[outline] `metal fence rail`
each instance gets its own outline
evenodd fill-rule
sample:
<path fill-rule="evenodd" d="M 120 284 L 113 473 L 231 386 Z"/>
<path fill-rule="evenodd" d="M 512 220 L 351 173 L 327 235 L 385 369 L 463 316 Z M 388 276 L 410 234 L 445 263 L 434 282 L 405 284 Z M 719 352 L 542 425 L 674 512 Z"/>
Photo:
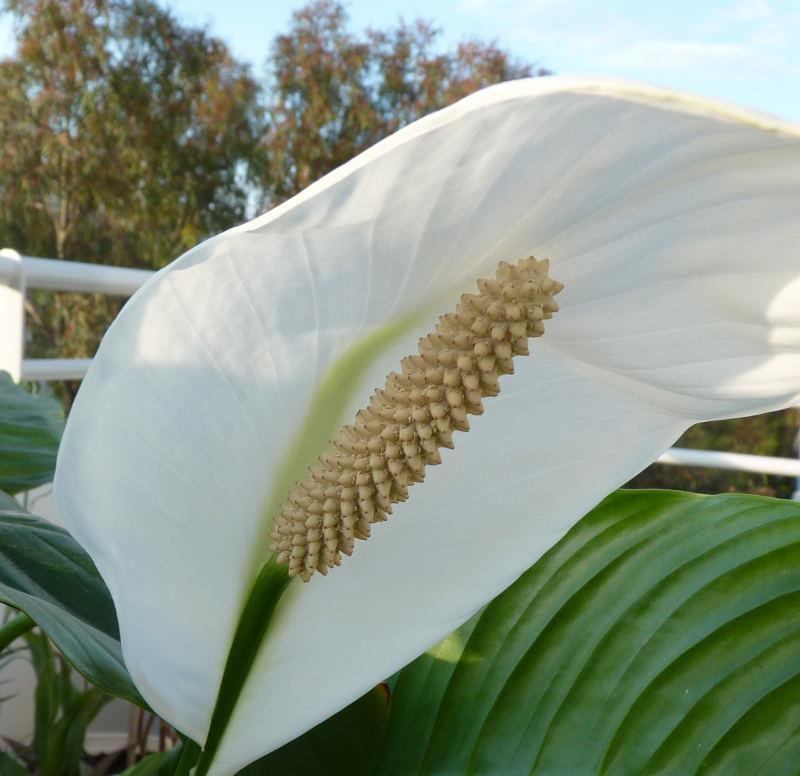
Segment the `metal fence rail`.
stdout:
<path fill-rule="evenodd" d="M 83 292 L 93 292 L 114 295 L 131 296 L 154 272 L 146 270 L 51 259 L 22 256 L 13 251 L 6 250 L 0 251 L 0 281 L 8 285 L 21 270 L 26 288 L 46 289 L 62 291 Z"/>
<path fill-rule="evenodd" d="M 15 379 L 36 380 L 64 380 L 83 379 L 92 359 L 24 359 L 24 302 L 27 289 L 39 289 L 130 296 L 155 273 L 146 270 L 24 256 L 11 249 L 0 250 L 0 369 L 10 372 Z"/>
<path fill-rule="evenodd" d="M 659 458 L 658 463 L 669 465 L 706 467 L 739 471 L 761 473 L 780 476 L 800 478 L 800 460 L 796 459 L 702 450 L 672 447 Z"/>
<path fill-rule="evenodd" d="M 0 250 L 0 369 L 10 372 L 15 379 L 38 380 L 65 380 L 82 379 L 89 367 L 91 359 L 24 359 L 24 303 L 26 290 L 30 288 L 77 292 L 93 292 L 115 295 L 130 296 L 155 273 L 145 270 L 23 256 L 11 249 Z M 797 485 L 793 498 L 800 501 L 800 460 L 713 451 L 672 448 L 656 461 L 666 465 L 706 467 L 759 473 L 796 478 Z"/>
<path fill-rule="evenodd" d="M 93 359 L 23 359 L 20 368 L 20 379 L 34 381 L 47 381 L 78 380 L 83 379 Z"/>

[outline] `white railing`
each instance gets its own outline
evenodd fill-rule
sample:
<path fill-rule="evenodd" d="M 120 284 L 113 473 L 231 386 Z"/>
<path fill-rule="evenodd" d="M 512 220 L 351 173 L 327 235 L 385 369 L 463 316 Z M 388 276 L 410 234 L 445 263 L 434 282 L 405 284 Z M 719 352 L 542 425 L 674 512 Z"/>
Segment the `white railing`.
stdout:
<path fill-rule="evenodd" d="M 91 359 L 24 359 L 24 304 L 26 289 L 31 288 L 79 292 L 92 292 L 130 296 L 154 273 L 144 270 L 23 256 L 13 250 L 5 249 L 0 252 L 0 369 L 10 372 L 15 379 L 40 380 L 61 380 L 82 379 L 91 363 Z M 793 498 L 800 501 L 800 460 L 678 448 L 672 448 L 656 462 L 667 465 L 707 467 L 761 473 L 795 478 L 798 482 Z"/>
<path fill-rule="evenodd" d="M 24 302 L 27 289 L 45 289 L 58 291 L 93 292 L 114 295 L 131 296 L 154 272 L 145 270 L 23 256 L 13 250 L 5 249 L 0 252 L 0 343 L 0 369 L 10 372 L 16 380 L 64 380 L 81 379 L 86 373 L 92 359 L 24 359 Z"/>
<path fill-rule="evenodd" d="M 791 477 L 798 479 L 798 490 L 794 495 L 795 500 L 800 500 L 800 460 L 796 459 L 702 450 L 672 447 L 659 458 L 658 463 L 669 465 L 706 467 Z"/>

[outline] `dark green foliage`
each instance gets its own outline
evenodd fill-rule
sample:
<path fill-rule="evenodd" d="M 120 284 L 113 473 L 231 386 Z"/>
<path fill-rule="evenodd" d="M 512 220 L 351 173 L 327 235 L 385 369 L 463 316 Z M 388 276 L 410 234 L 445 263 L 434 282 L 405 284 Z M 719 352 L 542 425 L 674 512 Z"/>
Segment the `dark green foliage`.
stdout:
<path fill-rule="evenodd" d="M 24 636 L 25 646 L 15 650 L 15 658 L 30 660 L 37 679 L 35 696 L 34 737 L 31 743 L 6 738 L 7 752 L 0 753 L 0 774 L 7 776 L 32 773 L 50 776 L 80 776 L 84 753 L 83 744 L 88 726 L 112 697 L 91 686 L 79 687 L 71 667 L 42 632 L 32 632 Z"/>
<path fill-rule="evenodd" d="M 77 688 L 71 667 L 53 647 L 45 635 L 34 632 L 25 637 L 31 662 L 37 677 L 35 701 L 35 728 L 33 744 L 28 749 L 18 743 L 14 750 L 19 754 L 27 754 L 23 759 L 39 773 L 51 776 L 80 776 L 83 744 L 87 729 L 102 708 L 111 700 L 110 696 L 91 686 Z"/>
<path fill-rule="evenodd" d="M 20 760 L 5 752 L 0 752 L 0 773 L 3 776 L 28 776 L 29 772 L 27 768 Z"/>
<path fill-rule="evenodd" d="M 0 371 L 0 489 L 13 494 L 52 481 L 55 469 L 56 456 L 64 425 L 62 405 L 46 392 L 32 394 L 19 385 L 15 384 L 8 373 Z"/>
<path fill-rule="evenodd" d="M 122 656 L 116 614 L 110 595 L 89 556 L 66 531 L 27 513 L 10 496 L 0 493 L 0 600 L 26 613 L 46 632 L 62 653 L 81 674 L 108 693 L 145 705 L 126 670 Z"/>

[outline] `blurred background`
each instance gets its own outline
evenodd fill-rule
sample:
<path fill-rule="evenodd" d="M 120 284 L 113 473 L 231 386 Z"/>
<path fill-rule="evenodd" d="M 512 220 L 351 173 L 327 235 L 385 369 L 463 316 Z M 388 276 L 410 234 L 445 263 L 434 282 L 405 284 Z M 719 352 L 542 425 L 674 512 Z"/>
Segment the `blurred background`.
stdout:
<path fill-rule="evenodd" d="M 595 3 L 590 0 L 428 0 L 275 2 L 196 0 L 6 0 L 0 18 L 0 245 L 24 255 L 152 270 L 161 267 L 203 239 L 262 213 L 407 123 L 487 85 L 514 78 L 562 73 L 623 76 L 731 101 L 800 122 L 800 4 L 793 0 L 752 0 Z M 89 358 L 125 297 L 31 289 L 25 297 L 25 358 Z M 796 456 L 798 413 L 789 411 L 749 419 L 708 424 L 689 430 L 678 446 L 786 457 Z M 634 479 L 633 487 L 664 487 L 704 492 L 739 491 L 787 497 L 796 489 L 793 479 L 753 473 L 655 465 Z M 0 731 L 22 742 L 32 724 L 33 700 L 18 699 L 0 708 Z M 119 741 L 147 739 L 158 727 L 139 717 Z M 68 411 L 79 382 L 53 382 L 52 389 Z M 118 711 L 105 725 L 111 732 L 128 724 Z"/>

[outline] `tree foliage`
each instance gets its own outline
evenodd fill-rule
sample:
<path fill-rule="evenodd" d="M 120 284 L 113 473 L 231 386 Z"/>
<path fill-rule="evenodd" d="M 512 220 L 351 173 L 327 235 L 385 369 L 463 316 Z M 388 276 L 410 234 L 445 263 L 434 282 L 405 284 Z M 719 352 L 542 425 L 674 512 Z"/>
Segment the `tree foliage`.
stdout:
<path fill-rule="evenodd" d="M 518 61 L 495 44 L 468 39 L 451 50 L 442 50 L 440 29 L 425 21 L 401 22 L 394 28 L 383 30 L 369 29 L 359 36 L 350 30 L 345 7 L 334 0 L 318 0 L 294 12 L 289 32 L 276 37 L 268 63 L 270 80 L 267 98 L 269 125 L 262 146 L 262 181 L 266 204 L 275 205 L 407 123 L 453 102 L 482 87 L 510 79 L 547 73 L 526 62 Z"/>
<path fill-rule="evenodd" d="M 258 85 L 245 66 L 234 59 L 222 42 L 203 31 L 182 26 L 170 13 L 149 0 L 11 0 L 7 7 L 15 17 L 18 46 L 16 56 L 0 62 L 0 142 L 5 150 L 0 161 L 0 233 L 4 242 L 32 254 L 157 267 L 211 233 L 225 228 L 243 217 L 247 194 L 242 173 L 259 135 Z"/>

